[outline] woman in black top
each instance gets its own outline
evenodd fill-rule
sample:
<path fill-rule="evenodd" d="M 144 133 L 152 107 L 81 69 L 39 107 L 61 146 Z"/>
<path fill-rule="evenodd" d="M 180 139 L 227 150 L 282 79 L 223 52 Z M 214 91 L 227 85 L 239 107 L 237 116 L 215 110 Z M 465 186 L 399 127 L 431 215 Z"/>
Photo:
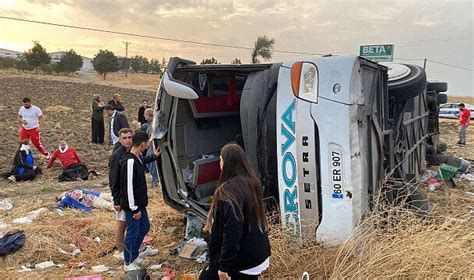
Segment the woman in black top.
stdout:
<path fill-rule="evenodd" d="M 266 218 L 261 185 L 249 163 L 245 153 L 238 144 L 228 144 L 222 148 L 220 157 L 221 173 L 217 188 L 215 192 L 213 201 L 204 230 L 209 231 L 211 235 L 209 246 L 209 254 L 210 262 L 208 267 L 200 274 L 200 280 L 207 279 L 218 279 L 223 280 L 230 279 L 257 279 L 261 272 L 269 267 L 270 245 L 268 238 L 268 227 Z"/>

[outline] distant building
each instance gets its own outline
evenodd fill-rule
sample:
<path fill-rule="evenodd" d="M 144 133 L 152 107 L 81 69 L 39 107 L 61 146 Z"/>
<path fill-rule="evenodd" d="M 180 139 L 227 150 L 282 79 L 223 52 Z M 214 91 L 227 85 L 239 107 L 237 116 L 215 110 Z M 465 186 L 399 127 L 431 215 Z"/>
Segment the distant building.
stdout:
<path fill-rule="evenodd" d="M 83 60 L 83 64 L 79 71 L 79 73 L 82 73 L 94 71 L 93 65 L 92 63 L 92 59 L 87 57 L 81 56 L 82 60 Z M 55 63 L 59 62 L 66 52 L 62 51 L 57 51 L 59 52 L 53 52 L 49 54 L 51 58 L 51 63 Z"/>
<path fill-rule="evenodd" d="M 23 54 L 20 52 L 15 51 L 6 49 L 0 48 L 0 57 L 4 57 L 17 58 Z"/>

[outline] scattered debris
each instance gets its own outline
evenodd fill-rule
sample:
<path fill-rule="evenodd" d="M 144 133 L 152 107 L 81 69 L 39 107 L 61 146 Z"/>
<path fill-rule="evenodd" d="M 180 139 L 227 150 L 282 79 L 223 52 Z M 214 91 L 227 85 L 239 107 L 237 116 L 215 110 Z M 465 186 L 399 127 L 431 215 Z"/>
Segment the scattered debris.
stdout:
<path fill-rule="evenodd" d="M 148 268 L 151 270 L 158 270 L 162 268 L 162 264 L 155 264 L 151 266 Z"/>
<path fill-rule="evenodd" d="M 59 208 L 55 208 L 55 212 L 60 216 L 64 216 L 64 212 L 60 209 Z"/>
<path fill-rule="evenodd" d="M 31 264 L 25 264 L 27 265 L 23 265 L 20 267 L 21 269 L 17 271 L 19 272 L 29 272 L 33 270 L 34 268 L 35 267 L 31 266 Z"/>
<path fill-rule="evenodd" d="M 94 241 L 98 243 L 102 242 L 101 241 L 100 237 L 98 236 L 94 238 Z"/>
<path fill-rule="evenodd" d="M 202 264 L 205 262 L 206 262 L 207 256 L 207 251 L 204 252 L 204 253 L 199 256 L 196 260 L 197 263 Z"/>
<path fill-rule="evenodd" d="M 465 196 L 471 199 L 474 199 L 474 193 L 472 192 L 465 192 Z"/>
<path fill-rule="evenodd" d="M 428 185 L 429 189 L 432 191 L 434 191 L 440 188 L 441 186 L 441 182 L 439 181 L 435 178 L 430 178 L 425 181 Z"/>
<path fill-rule="evenodd" d="M 98 265 L 96 266 L 92 266 L 91 269 L 95 272 L 99 273 L 100 272 L 105 272 L 109 270 L 109 267 L 108 267 L 104 265 Z"/>
<path fill-rule="evenodd" d="M 52 261 L 47 261 L 43 262 L 35 264 L 35 269 L 38 270 L 42 271 L 46 270 L 51 269 L 57 265 Z"/>
<path fill-rule="evenodd" d="M 201 237 L 201 233 L 203 226 L 203 220 L 199 217 L 191 214 L 187 214 L 186 217 L 186 227 L 185 238 L 186 240 L 190 240 L 193 238 L 197 238 Z"/>
<path fill-rule="evenodd" d="M 176 276 L 176 272 L 170 268 L 167 268 L 165 274 L 161 279 L 162 280 L 170 280 L 174 277 Z"/>
<path fill-rule="evenodd" d="M 33 220 L 37 219 L 40 215 L 45 213 L 46 212 L 49 210 L 43 207 L 36 210 L 32 211 L 26 216 L 14 219 L 13 222 L 13 223 L 20 224 L 27 224 L 32 223 Z"/>
<path fill-rule="evenodd" d="M 152 236 L 148 235 L 147 234 L 142 242 L 142 244 L 147 244 L 151 242 L 151 240 L 152 242 L 154 238 Z"/>
<path fill-rule="evenodd" d="M 146 246 L 144 250 L 139 254 L 140 257 L 153 256 L 159 253 L 159 250 L 154 248 L 150 246 Z"/>
<path fill-rule="evenodd" d="M 11 198 L 6 198 L 1 201 L 0 202 L 0 210 L 6 211 L 11 210 L 13 206 L 11 202 Z"/>
<path fill-rule="evenodd" d="M 73 252 L 68 252 L 61 248 L 58 249 L 58 250 L 60 253 L 72 256 L 76 256 L 77 254 L 81 253 L 81 251 L 77 246 L 73 244 L 69 244 L 70 247 L 73 248 Z"/>
<path fill-rule="evenodd" d="M 101 275 L 91 275 L 89 276 L 82 276 L 69 278 L 66 280 L 101 280 L 103 279 Z"/>
<path fill-rule="evenodd" d="M 129 280 L 146 279 L 150 279 L 146 271 L 146 269 L 137 269 L 139 270 L 134 270 L 126 272 L 123 278 L 125 280 Z"/>
<path fill-rule="evenodd" d="M 192 239 L 186 242 L 183 247 L 179 255 L 180 257 L 194 260 L 201 256 L 207 248 L 207 243 L 201 238 L 192 238 Z"/>
<path fill-rule="evenodd" d="M 15 230 L 8 232 L 1 238 L 0 239 L 0 256 L 4 256 L 14 252 L 22 248 L 26 241 L 26 236 L 24 232 L 20 230 Z"/>

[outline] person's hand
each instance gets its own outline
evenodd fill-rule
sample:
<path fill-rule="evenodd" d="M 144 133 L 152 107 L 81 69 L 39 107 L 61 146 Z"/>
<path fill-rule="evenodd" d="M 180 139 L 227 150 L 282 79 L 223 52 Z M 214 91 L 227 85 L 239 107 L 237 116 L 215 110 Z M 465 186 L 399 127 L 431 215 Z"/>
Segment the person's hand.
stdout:
<path fill-rule="evenodd" d="M 141 219 L 141 212 L 142 211 L 138 212 L 134 214 L 133 213 L 133 218 L 138 220 Z"/>
<path fill-rule="evenodd" d="M 153 154 L 157 157 L 161 154 L 161 150 L 158 148 L 156 149 L 154 149 Z"/>
<path fill-rule="evenodd" d="M 218 272 L 219 280 L 230 280 L 231 278 L 228 274 L 227 272 L 223 272 L 219 270 Z"/>
<path fill-rule="evenodd" d="M 37 166 L 35 165 L 31 168 L 34 170 L 38 169 L 37 168 Z"/>
<path fill-rule="evenodd" d="M 115 211 L 120 212 L 122 209 L 120 205 L 115 205 L 113 206 Z"/>

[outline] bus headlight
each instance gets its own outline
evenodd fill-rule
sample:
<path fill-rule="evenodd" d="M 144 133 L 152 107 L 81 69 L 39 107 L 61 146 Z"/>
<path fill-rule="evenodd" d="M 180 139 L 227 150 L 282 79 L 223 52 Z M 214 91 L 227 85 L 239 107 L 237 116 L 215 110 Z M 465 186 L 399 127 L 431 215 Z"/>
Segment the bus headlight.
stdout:
<path fill-rule="evenodd" d="M 291 79 L 293 92 L 295 96 L 301 99 L 315 103 L 319 102 L 318 101 L 318 81 L 319 77 L 317 67 L 313 63 L 307 62 L 297 62 L 293 64 L 291 72 Z"/>

